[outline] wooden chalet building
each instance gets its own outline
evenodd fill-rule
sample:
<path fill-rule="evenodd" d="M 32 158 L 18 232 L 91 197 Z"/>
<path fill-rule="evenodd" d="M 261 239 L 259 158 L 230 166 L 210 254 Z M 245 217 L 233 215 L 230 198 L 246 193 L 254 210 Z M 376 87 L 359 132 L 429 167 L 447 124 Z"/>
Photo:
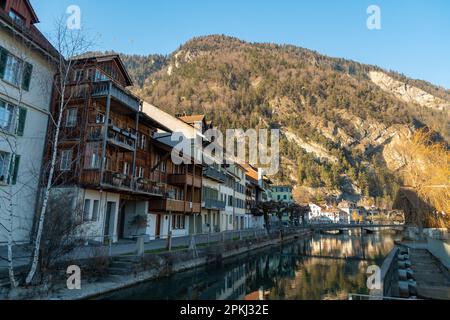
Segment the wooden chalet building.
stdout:
<path fill-rule="evenodd" d="M 198 170 L 198 178 L 194 167 L 172 165 L 170 156 L 172 147 L 153 138 L 158 128 L 167 131 L 166 128 L 142 112 L 142 100 L 125 88 L 132 85 L 132 81 L 118 55 L 90 55 L 74 59 L 73 81 L 67 91 L 67 99 L 58 147 L 58 158 L 55 183 L 57 187 L 53 193 L 56 200 L 59 196 L 74 197 L 74 210 L 83 220 L 83 234 L 97 241 L 110 240 L 115 242 L 122 238 L 131 238 L 144 234 L 152 238 L 167 234 L 169 230 L 181 233 L 186 228 L 184 215 L 200 213 L 201 193 L 201 169 Z M 53 114 L 57 113 L 58 97 L 54 96 Z M 47 154 L 50 155 L 50 142 Z"/>

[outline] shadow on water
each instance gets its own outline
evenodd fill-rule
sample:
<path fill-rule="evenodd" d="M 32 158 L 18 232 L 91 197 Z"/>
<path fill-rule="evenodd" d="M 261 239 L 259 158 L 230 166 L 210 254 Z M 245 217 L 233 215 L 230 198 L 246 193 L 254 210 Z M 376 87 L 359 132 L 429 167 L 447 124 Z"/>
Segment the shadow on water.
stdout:
<path fill-rule="evenodd" d="M 366 235 L 350 230 L 348 234 L 340 235 L 316 235 L 311 238 L 299 240 L 279 247 L 270 248 L 251 255 L 226 261 L 222 266 L 209 266 L 177 274 L 171 277 L 148 282 L 101 297 L 101 299 L 122 300 L 245 300 L 269 299 L 274 300 L 304 300 L 347 299 L 349 293 L 368 294 L 366 272 L 369 265 L 381 265 L 384 259 L 394 246 L 394 240 L 401 240 L 401 234 L 388 232 Z"/>

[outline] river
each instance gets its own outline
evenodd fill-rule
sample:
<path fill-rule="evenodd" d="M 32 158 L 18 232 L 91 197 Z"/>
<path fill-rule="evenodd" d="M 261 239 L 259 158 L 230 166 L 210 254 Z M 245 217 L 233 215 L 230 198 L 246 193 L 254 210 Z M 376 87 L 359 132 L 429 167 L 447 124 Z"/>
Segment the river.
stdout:
<path fill-rule="evenodd" d="M 152 281 L 110 294 L 101 298 L 109 300 L 212 300 L 337 300 L 348 299 L 348 294 L 367 294 L 367 269 L 371 264 L 380 266 L 393 247 L 394 241 L 401 239 L 401 234 L 390 231 L 366 235 L 362 235 L 359 231 L 351 231 L 342 235 L 315 235 L 311 237 L 257 252 L 252 255 L 230 260 L 219 266 L 210 266 L 177 274 L 169 278 Z"/>

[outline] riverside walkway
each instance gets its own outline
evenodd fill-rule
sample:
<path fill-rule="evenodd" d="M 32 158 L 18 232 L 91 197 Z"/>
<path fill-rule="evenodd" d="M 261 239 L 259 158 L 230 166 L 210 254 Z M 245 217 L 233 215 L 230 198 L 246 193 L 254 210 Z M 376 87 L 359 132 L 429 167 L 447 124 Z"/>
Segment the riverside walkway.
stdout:
<path fill-rule="evenodd" d="M 417 292 L 419 297 L 425 299 L 446 300 L 450 300 L 450 276 L 449 271 L 444 268 L 440 261 L 431 255 L 427 250 L 421 249 L 410 249 L 409 253 L 411 264 L 411 269 L 413 270 L 415 279 L 417 284 Z"/>

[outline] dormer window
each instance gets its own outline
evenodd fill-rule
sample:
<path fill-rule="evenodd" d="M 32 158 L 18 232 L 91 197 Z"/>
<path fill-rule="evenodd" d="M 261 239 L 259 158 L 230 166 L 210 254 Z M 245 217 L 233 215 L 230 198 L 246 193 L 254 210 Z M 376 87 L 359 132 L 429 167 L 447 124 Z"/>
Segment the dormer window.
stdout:
<path fill-rule="evenodd" d="M 9 12 L 9 16 L 11 17 L 14 22 L 20 25 L 25 26 L 25 20 L 22 16 L 12 9 Z"/>

